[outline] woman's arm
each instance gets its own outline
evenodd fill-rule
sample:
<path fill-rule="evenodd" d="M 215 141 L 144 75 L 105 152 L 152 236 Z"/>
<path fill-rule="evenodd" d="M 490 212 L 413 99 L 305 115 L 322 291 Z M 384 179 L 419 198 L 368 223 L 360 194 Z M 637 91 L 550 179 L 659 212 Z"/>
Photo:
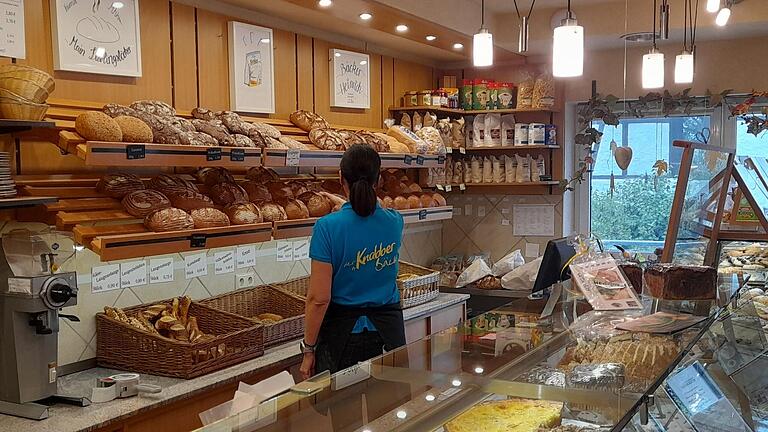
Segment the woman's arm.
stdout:
<path fill-rule="evenodd" d="M 331 298 L 332 270 L 331 264 L 316 260 L 312 260 L 311 265 L 310 285 L 307 296 L 305 310 L 305 324 L 304 343 L 311 345 L 316 345 L 320 329 Z M 300 369 L 301 377 L 306 380 L 314 374 L 315 352 L 304 354 L 303 360 Z"/>

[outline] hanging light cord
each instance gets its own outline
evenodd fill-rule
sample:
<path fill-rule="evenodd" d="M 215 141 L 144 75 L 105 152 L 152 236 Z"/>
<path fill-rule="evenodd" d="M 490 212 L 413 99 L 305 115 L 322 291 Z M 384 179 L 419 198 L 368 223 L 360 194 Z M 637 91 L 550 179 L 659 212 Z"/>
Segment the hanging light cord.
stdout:
<path fill-rule="evenodd" d="M 567 0 L 567 6 L 568 12 L 567 10 L 568 19 L 572 19 L 571 4 L 571 0 Z"/>
<path fill-rule="evenodd" d="M 693 5 L 693 0 L 685 0 L 684 11 L 685 15 L 684 18 L 685 22 L 684 27 L 684 50 L 693 53 L 695 46 L 695 41 L 697 25 L 699 0 L 696 0 L 695 10 L 693 12 L 691 9 Z M 689 34 L 690 36 L 690 50 L 687 41 Z"/>
<path fill-rule="evenodd" d="M 481 0 L 481 29 L 484 28 L 484 0 Z"/>
<path fill-rule="evenodd" d="M 656 40 L 656 16 L 657 4 L 657 0 L 654 0 L 653 5 L 653 50 L 657 49 Z"/>
<path fill-rule="evenodd" d="M 517 0 L 513 0 L 517 15 L 519 20 L 522 19 L 517 3 Z M 532 11 L 534 7 L 536 0 L 533 0 L 526 19 L 530 20 L 531 14 L 532 16 Z"/>

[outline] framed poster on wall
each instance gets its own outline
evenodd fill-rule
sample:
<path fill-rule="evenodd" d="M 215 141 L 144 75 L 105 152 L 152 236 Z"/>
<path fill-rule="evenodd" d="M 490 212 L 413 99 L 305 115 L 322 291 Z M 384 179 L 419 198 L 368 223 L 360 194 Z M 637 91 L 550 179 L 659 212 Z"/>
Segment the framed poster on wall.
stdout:
<path fill-rule="evenodd" d="M 26 59 L 25 41 L 24 0 L 5 0 L 0 3 L 0 16 L 4 17 L 4 22 L 0 29 L 0 56 L 22 59 Z"/>
<path fill-rule="evenodd" d="M 137 77 L 142 76 L 138 0 L 113 1 L 109 0 L 50 0 L 54 63 L 54 70 L 72 71 L 110 75 Z"/>
<path fill-rule="evenodd" d="M 336 107 L 366 109 L 370 108 L 370 55 L 337 49 L 330 49 L 330 78 L 331 106 Z"/>
<path fill-rule="evenodd" d="M 238 111 L 260 113 L 275 113 L 275 107 L 273 53 L 272 47 L 273 39 L 273 33 L 271 29 L 239 22 L 229 21 L 229 43 L 230 103 L 232 111 Z"/>

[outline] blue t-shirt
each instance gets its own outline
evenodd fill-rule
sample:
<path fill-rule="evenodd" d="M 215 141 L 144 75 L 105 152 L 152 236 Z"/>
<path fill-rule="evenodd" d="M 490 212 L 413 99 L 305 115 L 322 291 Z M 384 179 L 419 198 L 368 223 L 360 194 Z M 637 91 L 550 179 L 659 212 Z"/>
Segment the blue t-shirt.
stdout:
<path fill-rule="evenodd" d="M 344 306 L 365 307 L 375 307 L 399 302 L 399 293 L 396 282 L 400 248 L 404 223 L 401 214 L 395 210 L 383 209 L 379 205 L 371 216 L 361 217 L 356 214 L 349 203 L 345 203 L 340 210 L 319 219 L 314 226 L 309 255 L 311 259 L 331 264 L 333 273 L 331 295 L 331 301 Z M 364 329 L 375 330 L 374 326 L 367 317 L 360 317 L 352 333 L 358 333 Z"/>

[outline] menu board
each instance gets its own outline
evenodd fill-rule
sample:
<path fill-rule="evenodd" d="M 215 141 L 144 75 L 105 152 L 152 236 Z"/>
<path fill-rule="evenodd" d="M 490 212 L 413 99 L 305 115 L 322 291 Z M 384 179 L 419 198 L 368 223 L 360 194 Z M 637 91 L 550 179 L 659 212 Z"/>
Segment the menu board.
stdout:
<path fill-rule="evenodd" d="M 26 55 L 25 44 L 24 0 L 4 0 L 0 2 L 0 43 L 0 56 L 24 59 Z"/>

